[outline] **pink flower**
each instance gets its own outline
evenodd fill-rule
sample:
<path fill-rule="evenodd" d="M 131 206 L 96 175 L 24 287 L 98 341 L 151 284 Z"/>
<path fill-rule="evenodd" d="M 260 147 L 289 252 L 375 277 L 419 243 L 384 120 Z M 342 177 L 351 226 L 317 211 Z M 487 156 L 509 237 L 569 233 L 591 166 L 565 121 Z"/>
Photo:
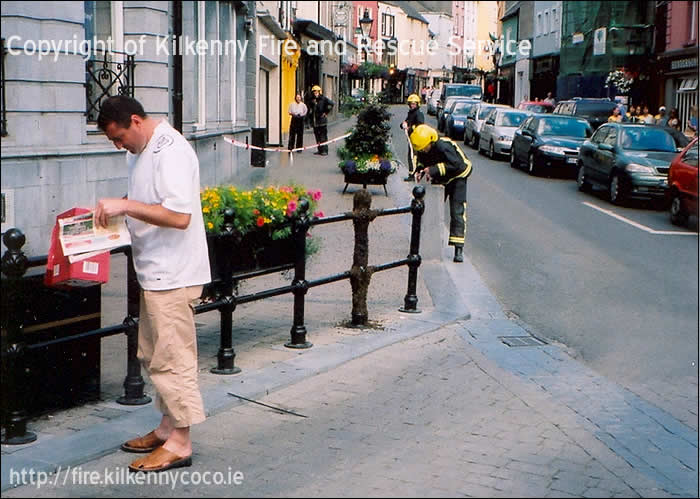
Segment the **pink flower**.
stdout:
<path fill-rule="evenodd" d="M 317 211 L 319 212 L 314 213 L 314 217 L 322 218 L 324 217 L 324 213 L 321 211 Z"/>
<path fill-rule="evenodd" d="M 318 201 L 320 200 L 322 196 L 322 192 L 320 190 L 316 190 L 318 191 L 313 192 L 312 197 L 314 201 Z"/>
<path fill-rule="evenodd" d="M 288 214 L 294 213 L 295 212 L 297 208 L 297 204 L 295 200 L 291 200 L 288 202 L 287 209 Z"/>

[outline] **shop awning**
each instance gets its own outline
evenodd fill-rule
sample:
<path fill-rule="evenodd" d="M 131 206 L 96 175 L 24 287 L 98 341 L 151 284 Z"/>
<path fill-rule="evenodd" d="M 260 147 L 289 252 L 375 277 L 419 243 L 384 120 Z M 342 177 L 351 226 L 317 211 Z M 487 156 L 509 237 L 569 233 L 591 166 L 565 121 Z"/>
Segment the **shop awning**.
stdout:
<path fill-rule="evenodd" d="M 682 80 L 681 79 L 681 83 L 678 89 L 678 92 L 695 92 L 698 88 L 698 78 L 687 78 Z"/>

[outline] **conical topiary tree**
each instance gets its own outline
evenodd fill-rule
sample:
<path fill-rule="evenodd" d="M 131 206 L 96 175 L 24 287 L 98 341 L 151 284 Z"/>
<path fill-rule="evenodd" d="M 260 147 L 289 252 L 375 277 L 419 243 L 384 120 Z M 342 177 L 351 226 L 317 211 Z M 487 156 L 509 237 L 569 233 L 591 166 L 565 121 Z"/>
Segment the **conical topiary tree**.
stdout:
<path fill-rule="evenodd" d="M 391 156 L 388 144 L 390 137 L 390 116 L 387 106 L 374 99 L 358 114 L 357 123 L 350 135 L 345 141 L 345 147 L 339 149 L 342 159 L 351 159 L 355 158 L 377 156 L 381 158 L 387 158 Z"/>

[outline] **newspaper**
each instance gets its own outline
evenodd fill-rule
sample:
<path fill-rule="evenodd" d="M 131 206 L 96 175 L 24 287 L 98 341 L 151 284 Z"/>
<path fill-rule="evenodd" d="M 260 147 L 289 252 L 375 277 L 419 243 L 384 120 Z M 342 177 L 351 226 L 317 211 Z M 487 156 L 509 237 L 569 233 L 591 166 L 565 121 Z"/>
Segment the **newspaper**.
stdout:
<path fill-rule="evenodd" d="M 125 216 L 111 217 L 108 221 L 108 226 L 98 228 L 95 223 L 94 212 L 90 212 L 59 220 L 59 239 L 64 255 L 69 257 L 69 261 L 73 263 L 114 248 L 131 244 L 131 239 L 126 224 Z"/>

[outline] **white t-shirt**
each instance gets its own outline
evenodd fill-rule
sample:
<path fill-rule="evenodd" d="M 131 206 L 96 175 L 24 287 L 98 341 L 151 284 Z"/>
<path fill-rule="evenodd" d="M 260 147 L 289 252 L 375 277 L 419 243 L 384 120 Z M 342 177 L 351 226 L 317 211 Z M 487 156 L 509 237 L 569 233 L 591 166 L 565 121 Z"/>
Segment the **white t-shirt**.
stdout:
<path fill-rule="evenodd" d="M 205 284 L 211 281 L 207 244 L 201 208 L 200 193 L 199 164 L 196 154 L 186 139 L 166 122 L 162 121 L 156 128 L 145 149 L 138 155 L 127 152 L 127 163 L 129 171 L 128 198 L 148 204 L 160 204 L 164 207 L 175 212 L 191 214 L 190 223 L 186 229 L 159 227 L 128 216 L 127 222 L 131 236 L 135 270 L 141 287 L 146 290 L 166 290 Z"/>

